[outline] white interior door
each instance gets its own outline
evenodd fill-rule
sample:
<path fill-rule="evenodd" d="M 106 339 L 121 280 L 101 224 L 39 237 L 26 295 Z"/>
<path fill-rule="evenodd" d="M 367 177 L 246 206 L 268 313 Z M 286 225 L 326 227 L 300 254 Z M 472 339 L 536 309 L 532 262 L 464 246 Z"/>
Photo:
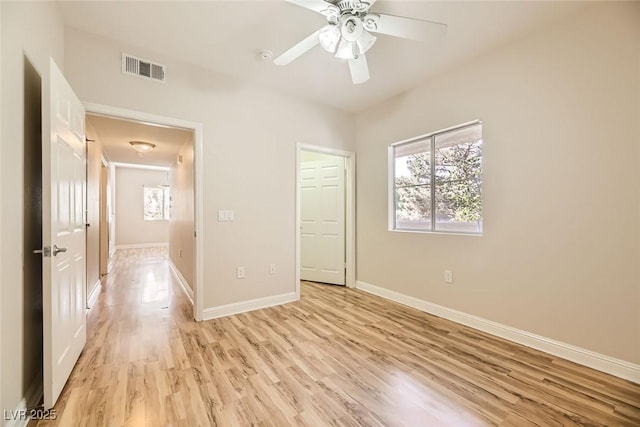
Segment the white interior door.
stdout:
<path fill-rule="evenodd" d="M 304 162 L 300 163 L 301 213 L 301 251 L 300 278 L 304 280 L 341 285 L 345 284 L 345 159 L 337 156 L 323 156 L 322 160 Z"/>
<path fill-rule="evenodd" d="M 53 407 L 61 392 L 86 342 L 85 294 L 86 289 L 85 206 L 85 189 L 86 185 L 85 158 L 84 108 L 54 62 L 50 59 L 50 86 L 43 85 L 43 128 L 51 131 L 43 136 L 43 237 L 45 248 L 51 251 L 43 255 L 43 290 L 44 364 L 43 368 L 44 404 L 47 409 Z"/>

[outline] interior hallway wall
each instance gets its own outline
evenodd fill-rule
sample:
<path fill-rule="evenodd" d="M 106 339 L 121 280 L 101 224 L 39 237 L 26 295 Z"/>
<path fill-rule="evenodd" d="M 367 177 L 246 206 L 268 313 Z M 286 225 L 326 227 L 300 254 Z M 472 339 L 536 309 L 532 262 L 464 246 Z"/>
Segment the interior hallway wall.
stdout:
<path fill-rule="evenodd" d="M 87 220 L 88 225 L 87 230 L 87 296 L 91 295 L 99 283 L 100 277 L 100 197 L 100 188 L 102 165 L 102 144 L 87 120 L 86 125 L 87 138 L 93 140 L 92 142 L 87 142 Z"/>
<path fill-rule="evenodd" d="M 169 257 L 186 281 L 188 286 L 193 290 L 195 252 L 195 239 L 194 235 L 195 227 L 194 217 L 195 213 L 194 206 L 194 151 L 193 136 L 190 136 L 183 144 L 178 155 L 181 160 L 174 161 L 170 168 L 171 215 L 169 225 Z"/>
<path fill-rule="evenodd" d="M 115 205 L 116 227 L 116 247 L 135 245 L 142 245 L 165 244 L 169 241 L 169 221 L 165 220 L 144 221 L 144 186 L 155 187 L 168 184 L 168 171 L 155 170 L 139 168 L 121 167 L 117 166 L 116 171 L 115 186 L 116 201 Z"/>

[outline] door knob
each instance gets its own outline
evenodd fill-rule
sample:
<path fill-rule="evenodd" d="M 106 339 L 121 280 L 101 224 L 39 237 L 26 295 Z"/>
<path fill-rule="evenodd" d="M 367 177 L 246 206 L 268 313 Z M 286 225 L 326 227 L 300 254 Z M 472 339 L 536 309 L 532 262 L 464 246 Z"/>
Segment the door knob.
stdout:
<path fill-rule="evenodd" d="M 58 246 L 54 244 L 52 251 L 54 257 L 55 256 L 61 252 L 67 252 L 67 248 L 62 248 L 56 247 Z"/>

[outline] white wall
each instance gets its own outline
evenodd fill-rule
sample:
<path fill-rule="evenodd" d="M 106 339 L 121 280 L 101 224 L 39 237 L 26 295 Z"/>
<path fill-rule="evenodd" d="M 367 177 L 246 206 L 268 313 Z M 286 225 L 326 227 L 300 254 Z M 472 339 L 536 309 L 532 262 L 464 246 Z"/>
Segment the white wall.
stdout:
<path fill-rule="evenodd" d="M 194 180 L 194 141 L 192 135 L 182 144 L 178 156 L 182 157 L 181 163 L 174 161 L 170 168 L 171 215 L 169 229 L 169 257 L 186 281 L 188 286 L 193 290 L 195 272 L 194 268 L 195 256 L 195 240 L 194 233 L 195 229 Z"/>
<path fill-rule="evenodd" d="M 310 102 L 278 94 L 269 90 L 176 61 L 159 53 L 120 44 L 110 40 L 67 28 L 65 34 L 65 70 L 72 86 L 82 100 L 203 123 L 204 205 L 204 307 L 211 307 L 264 297 L 295 292 L 295 183 L 296 141 L 351 150 L 354 146 L 353 115 Z M 162 84 L 120 74 L 121 51 L 147 58 L 167 65 L 167 81 Z M 231 209 L 235 211 L 235 222 L 216 222 L 218 209 Z M 235 278 L 235 266 L 246 266 L 246 278 L 241 280 Z M 278 274 L 268 275 L 269 263 L 277 264 Z"/>
<path fill-rule="evenodd" d="M 640 363 L 640 249 L 640 127 L 640 3 L 598 5 L 541 30 L 357 115 L 358 189 L 358 280 L 637 364 Z M 387 144 L 458 124 L 481 118 L 484 123 L 484 233 L 483 237 L 387 232 Z M 444 269 L 453 270 L 454 285 L 444 285 Z"/>
<path fill-rule="evenodd" d="M 25 293 L 22 268 L 24 257 L 34 255 L 23 253 L 23 154 L 25 137 L 24 102 L 25 56 L 32 63 L 42 80 L 42 87 L 47 90 L 49 75 L 49 57 L 52 56 L 59 66 L 63 68 L 63 27 L 56 5 L 48 2 L 2 2 L 0 3 L 1 13 L 1 99 L 0 178 L 1 207 L 0 228 L 0 287 L 1 323 L 2 327 L 0 348 L 2 349 L 0 391 L 3 410 L 15 409 L 25 395 L 30 385 L 37 377 L 41 360 L 34 360 L 39 351 L 31 351 L 32 345 L 38 345 L 26 333 L 34 320 L 29 310 L 33 302 L 24 300 Z M 46 135 L 48 124 L 44 122 L 43 131 Z M 38 124 L 26 123 L 27 127 Z"/>
<path fill-rule="evenodd" d="M 4 62 L 2 54 L 3 49 L 1 41 L 3 37 L 2 26 L 3 28 L 2 21 L 3 9 L 0 4 L 0 58 L 2 58 L 2 63 Z M 3 200 L 4 195 L 2 182 L 2 149 L 0 149 L 0 200 Z M 3 99 L 3 88 L 4 84 L 2 78 L 3 74 L 1 65 L 0 67 L 0 100 Z M 0 302 L 0 345 L 2 345 L 2 318 L 3 320 L 2 311 L 2 305 Z M 0 242 L 4 240 L 2 236 L 3 232 L 2 209 L 0 209 Z M 2 137 L 2 127 L 3 115 L 1 112 L 4 107 L 4 104 L 0 103 L 0 137 Z M 1 350 L 0 353 L 0 385 L 2 382 L 3 374 L 2 376 L 3 366 L 2 361 L 3 359 Z M 3 402 L 4 402 L 2 389 L 0 387 L 0 408 L 4 408 Z M 3 288 L 0 281 L 0 301 L 2 301 Z M 0 262 L 0 279 L 2 279 L 2 265 Z M 0 141 L 0 147 L 2 147 L 1 140 Z M 0 247 L 0 255 L 2 255 L 1 249 Z"/>
<path fill-rule="evenodd" d="M 168 171 L 123 167 L 116 167 L 115 190 L 116 200 L 115 207 L 116 225 L 116 246 L 160 244 L 166 244 L 169 240 L 169 220 L 144 221 L 144 186 L 169 185 Z"/>

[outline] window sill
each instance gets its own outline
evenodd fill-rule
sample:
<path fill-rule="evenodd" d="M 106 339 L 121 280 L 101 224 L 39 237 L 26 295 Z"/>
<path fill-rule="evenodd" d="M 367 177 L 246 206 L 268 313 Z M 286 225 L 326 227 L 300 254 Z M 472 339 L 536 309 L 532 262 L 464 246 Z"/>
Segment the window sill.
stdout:
<path fill-rule="evenodd" d="M 405 233 L 414 234 L 420 234 L 443 235 L 465 236 L 476 237 L 482 237 L 484 233 L 468 233 L 456 231 L 455 232 L 439 231 L 415 230 L 393 229 L 388 229 L 389 232 Z"/>

